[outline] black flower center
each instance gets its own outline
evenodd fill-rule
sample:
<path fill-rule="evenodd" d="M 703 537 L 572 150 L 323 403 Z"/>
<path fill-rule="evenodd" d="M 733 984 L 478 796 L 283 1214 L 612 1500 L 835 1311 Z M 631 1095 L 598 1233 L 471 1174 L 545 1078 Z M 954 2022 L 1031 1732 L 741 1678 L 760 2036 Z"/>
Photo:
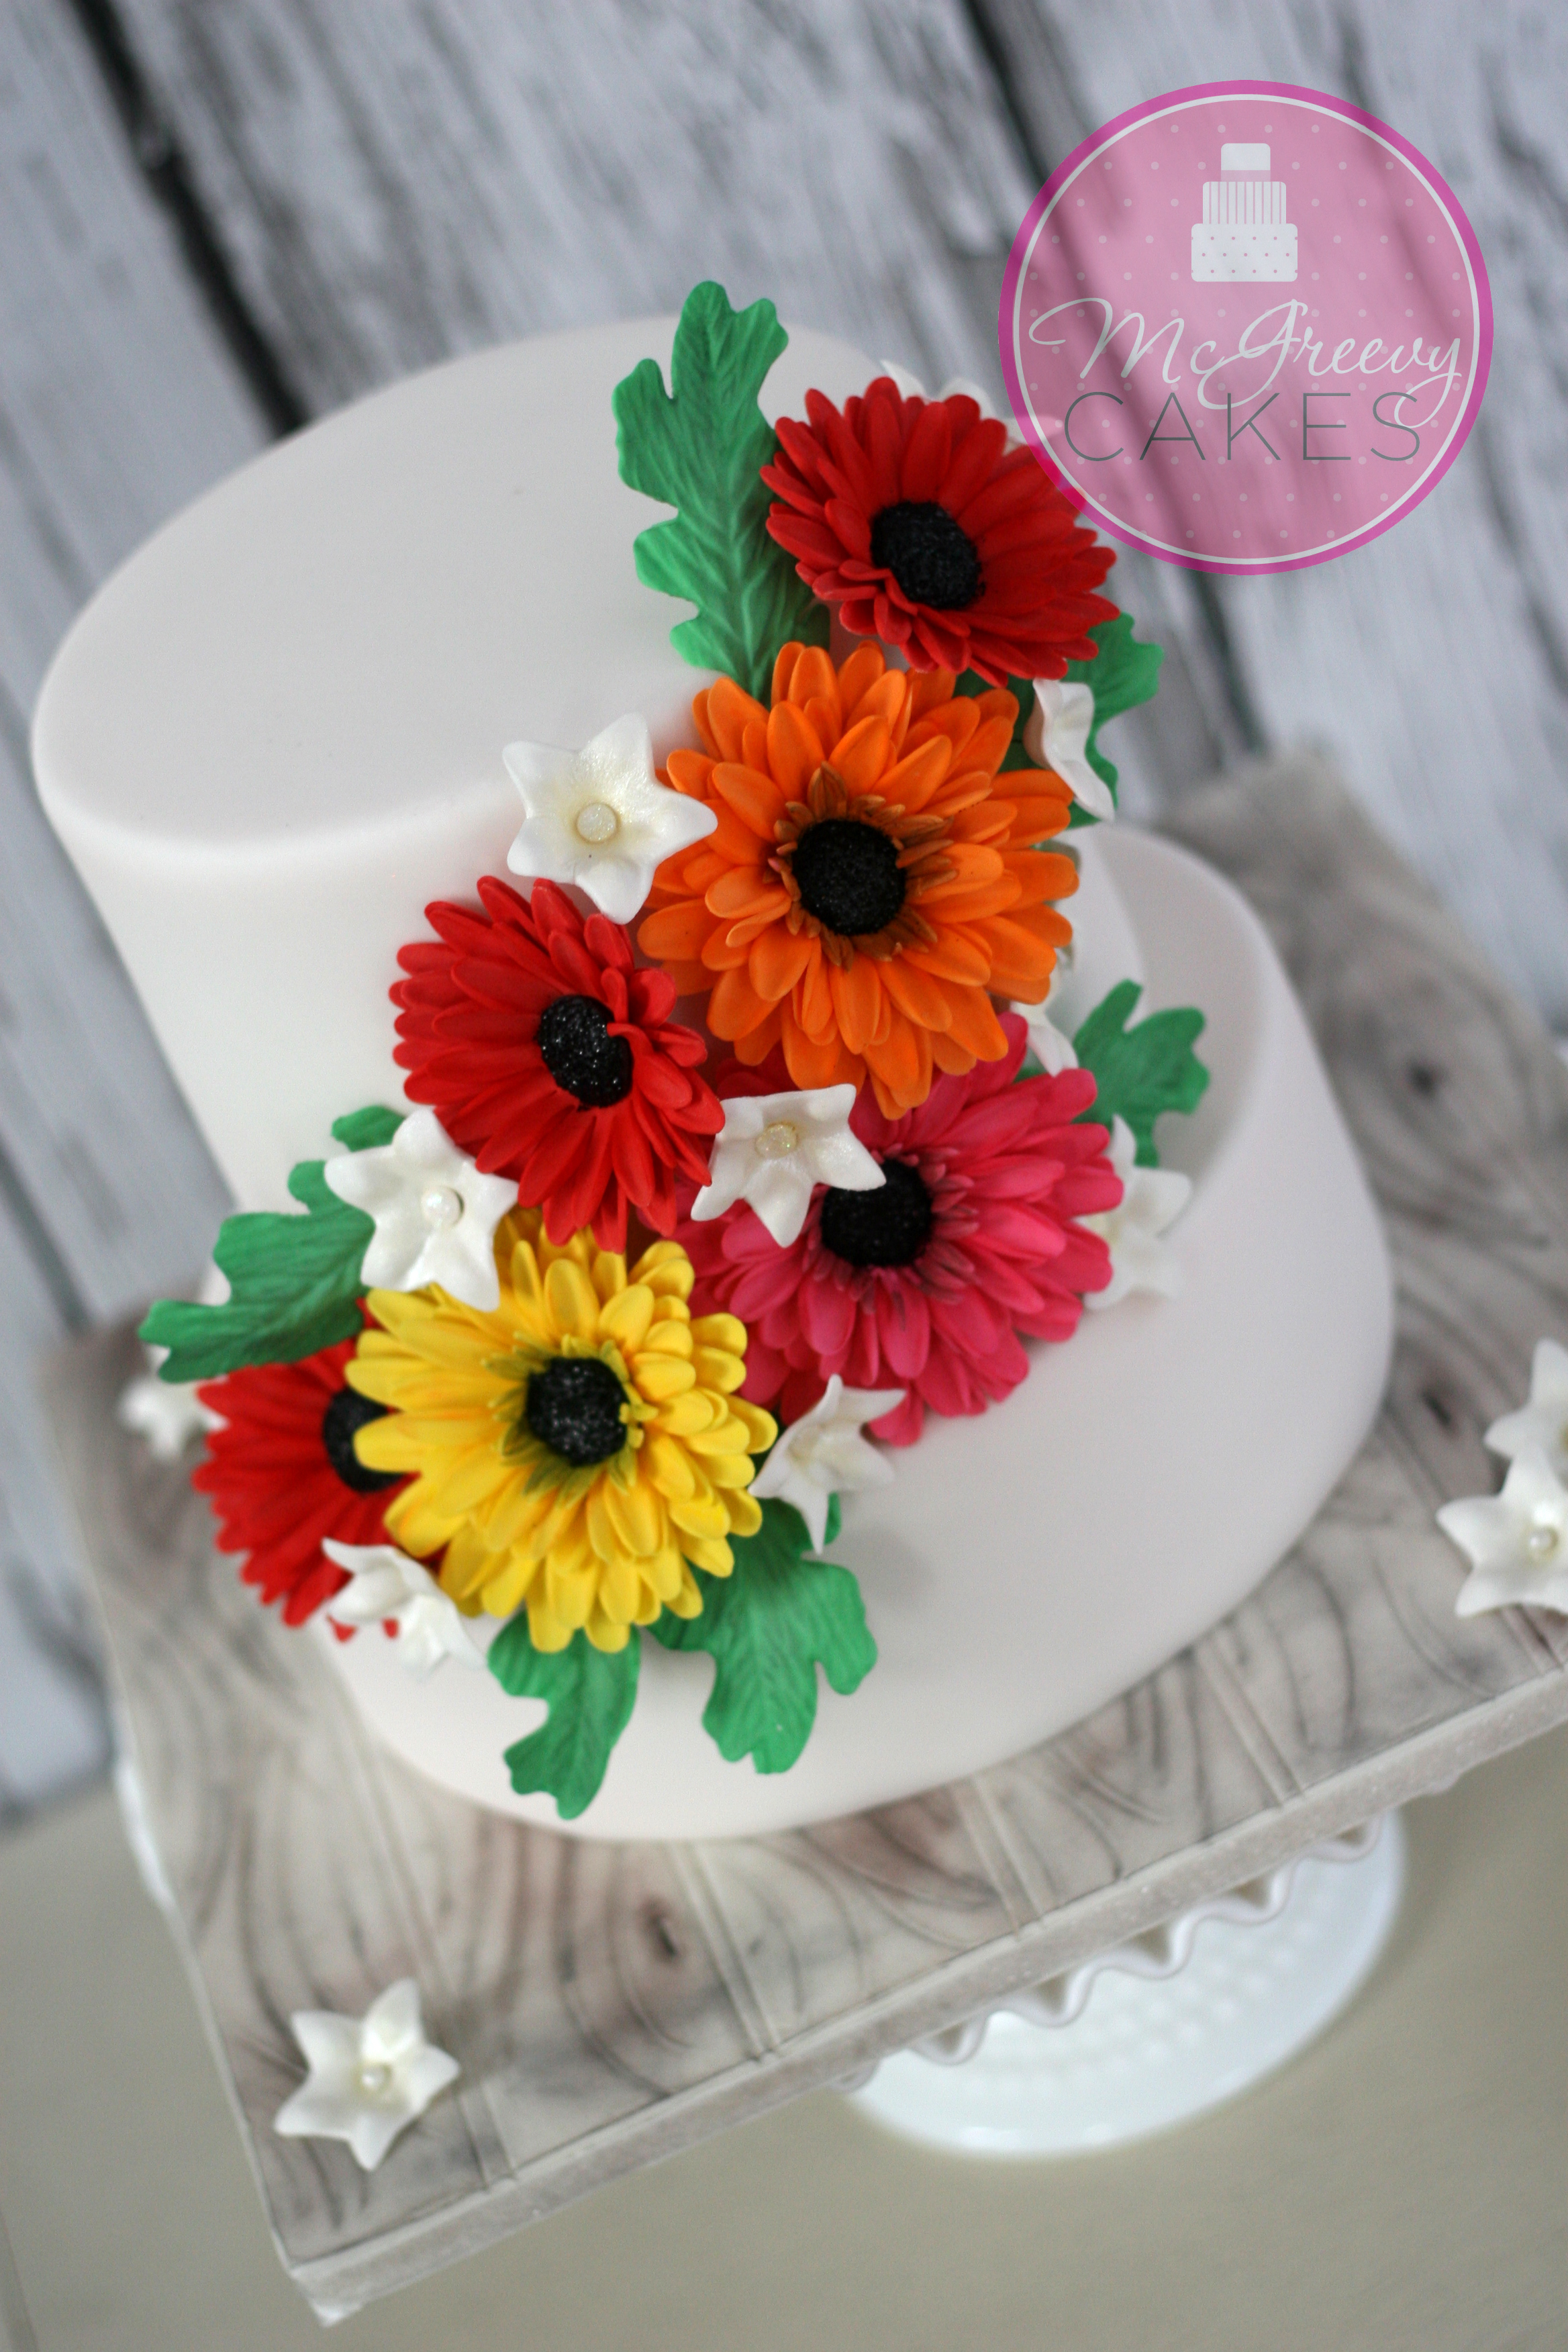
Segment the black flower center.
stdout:
<path fill-rule="evenodd" d="M 329 1465 L 342 1484 L 355 1493 L 367 1494 L 397 1484 L 403 1473 L 373 1470 L 360 1461 L 353 1445 L 354 1434 L 366 1424 L 385 1416 L 388 1408 L 345 1386 L 331 1399 L 321 1422 L 322 1440 Z"/>
<path fill-rule="evenodd" d="M 523 1417 L 532 1436 L 575 1468 L 603 1462 L 622 1450 L 627 1433 L 620 1413 L 626 1398 L 622 1384 L 609 1366 L 597 1357 L 558 1357 L 528 1379 Z"/>
<path fill-rule="evenodd" d="M 889 571 L 910 601 L 942 610 L 961 610 L 973 602 L 984 585 L 980 559 L 974 544 L 946 509 L 933 501 L 903 501 L 880 509 L 870 527 L 872 562 Z"/>
<path fill-rule="evenodd" d="M 633 1082 L 633 1054 L 626 1037 L 608 1034 L 612 1015 L 605 1004 L 588 996 L 572 995 L 553 999 L 540 1017 L 535 1040 L 549 1073 L 557 1084 L 586 1108 L 608 1108 L 621 1101 L 630 1093 Z"/>
<path fill-rule="evenodd" d="M 907 885 L 895 840 L 878 827 L 854 818 L 828 817 L 813 824 L 799 838 L 793 854 L 793 872 L 804 908 L 832 932 L 847 937 L 876 933 L 893 921 L 903 908 Z"/>
<path fill-rule="evenodd" d="M 886 1181 L 881 1187 L 865 1192 L 829 1188 L 820 1210 L 820 1237 L 828 1250 L 855 1266 L 897 1267 L 910 1265 L 921 1255 L 931 1237 L 934 1220 L 931 1195 L 916 1167 L 892 1157 L 881 1162 Z"/>

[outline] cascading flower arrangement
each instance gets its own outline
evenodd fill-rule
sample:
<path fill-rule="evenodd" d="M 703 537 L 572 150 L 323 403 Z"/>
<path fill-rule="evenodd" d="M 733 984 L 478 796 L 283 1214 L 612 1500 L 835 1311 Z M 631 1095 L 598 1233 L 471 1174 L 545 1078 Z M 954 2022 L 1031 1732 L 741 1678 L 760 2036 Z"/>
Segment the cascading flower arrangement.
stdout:
<path fill-rule="evenodd" d="M 214 1252 L 230 1295 L 219 1305 L 159 1301 L 142 1327 L 167 1382 L 195 1384 L 209 1433 L 195 1477 L 244 1575 L 291 1625 L 318 1616 L 345 1641 L 379 1618 L 417 1676 L 459 1660 L 548 1705 L 545 1725 L 505 1750 L 512 1787 L 550 1792 L 566 1819 L 591 1803 L 635 1704 L 642 1634 L 714 1662 L 704 1725 L 726 1759 L 787 1770 L 811 1734 L 822 1673 L 847 1696 L 877 1658 L 856 1578 L 825 1555 L 847 1530 L 841 1499 L 889 1478 L 928 1416 L 979 1413 L 1026 1378 L 1029 1340 L 1067 1341 L 1088 1302 L 1163 1284 L 1156 1226 L 1140 1211 L 1136 1259 L 1119 1241 L 1161 1112 L 1193 1108 L 1204 1086 L 1194 1011 L 1130 1022 L 1139 990 L 1125 982 L 1066 1041 L 1043 1010 L 1071 934 L 1069 830 L 1115 808 L 1100 724 L 1153 692 L 1159 657 L 1100 590 L 1114 560 L 1001 424 L 963 394 L 930 401 L 882 376 L 840 407 L 813 391 L 804 418 L 766 422 L 758 394 L 786 339 L 767 301 L 739 313 L 709 284 L 689 298 L 675 336 L 669 386 L 648 359 L 615 391 L 622 478 L 676 510 L 635 543 L 643 583 L 696 606 L 671 640 L 715 678 L 694 697 L 691 741 L 657 770 L 647 722 L 627 713 L 576 752 L 521 741 L 503 751 L 523 812 L 506 862 L 528 888 L 480 876 L 471 903 L 432 902 L 391 992 L 407 1109 L 368 1107 L 334 1124 L 335 1152 L 292 1171 L 297 1214 L 229 1218 Z"/>

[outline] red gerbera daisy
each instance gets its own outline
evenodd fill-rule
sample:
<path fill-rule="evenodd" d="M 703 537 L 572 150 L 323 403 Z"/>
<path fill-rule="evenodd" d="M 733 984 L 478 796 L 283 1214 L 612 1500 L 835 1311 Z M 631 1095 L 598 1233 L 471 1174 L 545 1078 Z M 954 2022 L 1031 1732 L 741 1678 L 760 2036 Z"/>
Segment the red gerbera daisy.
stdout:
<path fill-rule="evenodd" d="M 398 959 L 408 977 L 390 992 L 400 1010 L 397 1053 L 410 1099 L 435 1108 L 447 1132 L 484 1171 L 517 1179 L 523 1205 L 542 1207 L 546 1234 L 558 1245 L 590 1225 L 601 1248 L 624 1251 L 629 1208 L 656 1234 L 674 1230 L 677 1177 L 705 1182 L 708 1141 L 722 1126 L 722 1108 L 698 1071 L 707 1048 L 696 1031 L 670 1020 L 677 990 L 661 970 L 636 968 L 626 930 L 596 912 L 584 919 L 560 888 L 536 881 L 530 901 L 499 880 L 485 877 L 477 884 L 482 912 L 439 901 L 426 909 L 440 941 L 405 946 Z"/>
<path fill-rule="evenodd" d="M 805 396 L 809 424 L 779 420 L 780 454 L 761 474 L 777 496 L 767 520 L 771 536 L 797 559 L 797 571 L 817 597 L 837 605 L 847 629 L 900 647 L 911 669 L 973 669 L 994 686 L 1013 677 L 1060 678 L 1069 660 L 1096 656 L 1090 626 L 1115 616 L 1117 606 L 1094 593 L 1114 562 L 1026 448 L 1007 451 L 1005 427 L 963 394 L 932 401 L 901 395 L 890 377 L 879 377 L 839 411 L 817 391 Z"/>
<path fill-rule="evenodd" d="M 296 1362 L 243 1369 L 199 1388 L 200 1401 L 222 1417 L 224 1426 L 208 1433 L 205 1454 L 191 1483 L 208 1496 L 219 1525 L 217 1549 L 247 1555 L 241 1580 L 259 1587 L 264 1603 L 281 1600 L 284 1622 L 300 1624 L 351 1580 L 321 1549 L 325 1537 L 354 1546 L 385 1544 L 384 1508 L 408 1479 L 368 1468 L 360 1462 L 353 1442 L 357 1429 L 386 1410 L 346 1386 L 345 1370 L 357 1347 L 357 1336 Z"/>
<path fill-rule="evenodd" d="M 782 1249 L 743 1202 L 716 1223 L 682 1223 L 679 1237 L 698 1271 L 693 1307 L 728 1309 L 749 1326 L 744 1396 L 777 1407 L 786 1424 L 811 1409 L 836 1371 L 855 1389 L 905 1388 L 904 1402 L 871 1428 L 893 1444 L 918 1439 L 927 1409 L 952 1415 L 977 1413 L 1009 1392 L 1029 1370 L 1019 1333 L 1061 1341 L 1078 1328 L 1083 1294 L 1103 1288 L 1111 1277 L 1108 1246 L 1073 1220 L 1117 1206 L 1122 1189 L 1106 1157 L 1107 1129 L 1079 1120 L 1094 1098 L 1093 1076 L 1079 1069 L 1016 1082 L 1027 1035 L 1017 1015 L 1003 1014 L 1007 1057 L 936 1080 L 924 1105 L 892 1121 L 865 1089 L 851 1116 L 851 1129 L 882 1163 L 887 1182 L 870 1192 L 819 1188 L 797 1242 Z M 731 1065 L 719 1077 L 726 1096 L 781 1090 L 788 1081 L 776 1054 L 756 1070 Z"/>

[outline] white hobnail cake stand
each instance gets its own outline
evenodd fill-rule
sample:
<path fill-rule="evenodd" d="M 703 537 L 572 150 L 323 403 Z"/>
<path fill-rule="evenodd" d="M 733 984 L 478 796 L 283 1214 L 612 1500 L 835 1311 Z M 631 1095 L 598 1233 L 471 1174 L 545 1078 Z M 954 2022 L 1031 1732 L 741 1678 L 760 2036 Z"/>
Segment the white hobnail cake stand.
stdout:
<path fill-rule="evenodd" d="M 1172 2127 L 1233 2096 L 1283 2063 L 1321 2032 L 1352 1998 L 1385 1945 L 1401 1902 L 1405 1845 L 1398 1815 L 1386 1816 L 1142 1937 L 889 2059 L 848 2095 L 864 2112 L 900 2134 L 956 2152 L 984 2156 L 1060 2156 L 1102 2149 Z"/>

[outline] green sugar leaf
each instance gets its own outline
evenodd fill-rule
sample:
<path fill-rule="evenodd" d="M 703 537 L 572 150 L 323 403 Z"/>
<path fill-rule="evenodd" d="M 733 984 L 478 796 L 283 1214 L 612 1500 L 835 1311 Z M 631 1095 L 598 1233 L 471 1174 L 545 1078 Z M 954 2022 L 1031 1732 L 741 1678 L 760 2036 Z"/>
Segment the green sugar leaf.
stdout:
<path fill-rule="evenodd" d="M 1094 722 L 1088 740 L 1085 757 L 1114 794 L 1119 771 L 1099 748 L 1099 732 L 1104 722 L 1153 698 L 1157 690 L 1163 649 L 1134 640 L 1132 616 L 1122 611 L 1112 620 L 1097 625 L 1089 632 L 1100 650 L 1093 660 L 1070 663 L 1065 674 L 1067 679 L 1089 684 L 1095 696 Z M 1094 822 L 1087 814 L 1075 808 L 1074 822 Z"/>
<path fill-rule="evenodd" d="M 829 613 L 800 579 L 793 558 L 769 537 L 765 525 L 773 496 L 759 473 L 776 453 L 776 435 L 756 403 L 762 382 L 788 341 L 773 304 L 764 299 L 737 314 L 721 286 L 706 281 L 689 295 L 675 334 L 668 394 L 658 362 L 647 358 L 616 386 L 614 396 L 621 477 L 630 487 L 676 508 L 676 516 L 646 529 L 634 542 L 637 576 L 647 587 L 694 603 L 697 615 L 674 626 L 670 639 L 685 661 L 731 676 L 765 705 L 775 656 L 785 641 L 827 645 Z"/>
<path fill-rule="evenodd" d="M 1127 1024 L 1142 992 L 1139 983 L 1129 979 L 1118 984 L 1083 1023 L 1073 1040 L 1079 1064 L 1096 1077 L 1096 1101 L 1084 1117 L 1109 1128 L 1115 1114 L 1123 1117 L 1135 1138 L 1137 1165 L 1158 1165 L 1152 1129 L 1156 1118 L 1166 1111 L 1194 1111 L 1208 1083 L 1208 1072 L 1192 1050 L 1205 1025 L 1205 1015 L 1194 1007 L 1173 1009 L 1152 1014 L 1130 1029 Z"/>
<path fill-rule="evenodd" d="M 846 1696 L 854 1691 L 878 1658 L 858 1584 L 847 1570 L 811 1557 L 805 1523 L 793 1506 L 771 1498 L 763 1504 L 763 1525 L 755 1537 L 731 1539 L 735 1567 L 727 1580 L 697 1571 L 704 1605 L 700 1617 L 684 1621 L 665 1611 L 650 1630 L 667 1648 L 706 1652 L 715 1660 L 714 1685 L 701 1721 L 727 1761 L 751 1755 L 759 1773 L 785 1772 L 797 1760 L 813 1729 L 818 1699 L 816 1667 L 820 1663 L 831 1688 Z"/>
<path fill-rule="evenodd" d="M 561 1819 L 574 1820 L 589 1805 L 602 1783 L 612 1750 L 630 1718 L 636 1698 L 640 1661 L 640 1640 L 635 1628 L 620 1652 L 601 1652 L 580 1629 L 563 1651 L 539 1652 L 531 1641 L 526 1610 L 521 1610 L 497 1634 L 487 1655 L 489 1669 L 508 1693 L 544 1699 L 550 1711 L 544 1725 L 504 1751 L 512 1786 L 519 1794 L 544 1791 L 554 1798 Z"/>
<path fill-rule="evenodd" d="M 361 1265 L 374 1226 L 368 1214 L 336 1197 L 324 1181 L 323 1161 L 306 1161 L 292 1169 L 287 1189 L 308 1213 L 300 1216 L 268 1212 L 239 1213 L 224 1221 L 214 1252 L 215 1262 L 228 1279 L 231 1297 L 216 1306 L 166 1299 L 155 1302 L 140 1329 L 143 1341 L 169 1349 L 160 1377 L 174 1383 L 213 1379 L 244 1367 L 295 1361 L 352 1336 L 360 1328 Z M 405 1114 L 371 1106 L 335 1121 L 331 1134 L 353 1150 L 374 1148 L 390 1141 Z"/>
<path fill-rule="evenodd" d="M 333 1122 L 331 1130 L 332 1137 L 353 1152 L 388 1145 L 407 1116 L 407 1112 L 393 1110 L 381 1106 L 370 1106 L 357 1112 L 345 1115 Z"/>

